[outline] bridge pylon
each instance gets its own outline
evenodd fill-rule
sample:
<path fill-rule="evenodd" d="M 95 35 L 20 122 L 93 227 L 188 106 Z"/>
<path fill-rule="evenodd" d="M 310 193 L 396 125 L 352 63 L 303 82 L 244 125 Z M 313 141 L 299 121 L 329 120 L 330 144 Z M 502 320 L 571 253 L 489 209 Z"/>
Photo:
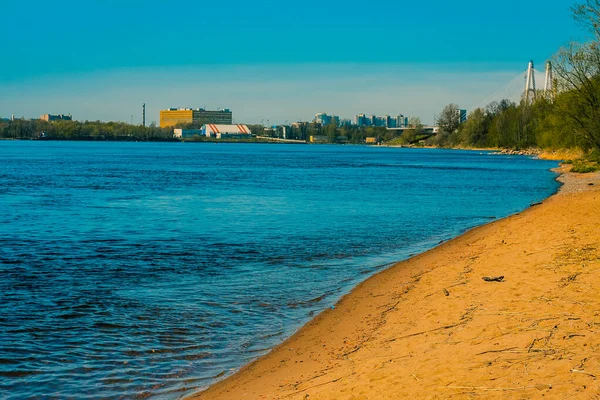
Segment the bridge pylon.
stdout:
<path fill-rule="evenodd" d="M 547 61 L 546 66 L 545 83 L 544 90 L 544 94 L 546 98 L 552 101 L 555 98 L 556 90 L 554 83 L 552 64 L 550 61 Z"/>
<path fill-rule="evenodd" d="M 534 65 L 533 61 L 530 61 L 528 66 L 526 84 L 524 94 L 524 100 L 526 105 L 533 103 L 536 99 L 536 93 L 535 72 Z"/>

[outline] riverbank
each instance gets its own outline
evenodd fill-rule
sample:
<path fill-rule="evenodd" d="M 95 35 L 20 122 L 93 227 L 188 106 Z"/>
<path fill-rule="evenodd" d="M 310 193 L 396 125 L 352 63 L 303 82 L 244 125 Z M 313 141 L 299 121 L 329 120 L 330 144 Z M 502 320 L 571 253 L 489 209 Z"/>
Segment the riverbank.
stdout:
<path fill-rule="evenodd" d="M 398 264 L 370 278 L 340 300 L 336 307 L 324 312 L 271 352 L 227 379 L 192 397 L 196 399 L 353 399 L 440 398 L 480 396 L 487 398 L 591 396 L 599 391 L 600 359 L 597 351 L 600 346 L 600 300 L 597 296 L 600 282 L 600 173 L 582 175 L 566 173 L 559 178 L 564 184 L 558 194 L 523 212 L 475 229 L 432 250 Z M 484 281 L 483 277 L 501 277 L 503 281 Z"/>

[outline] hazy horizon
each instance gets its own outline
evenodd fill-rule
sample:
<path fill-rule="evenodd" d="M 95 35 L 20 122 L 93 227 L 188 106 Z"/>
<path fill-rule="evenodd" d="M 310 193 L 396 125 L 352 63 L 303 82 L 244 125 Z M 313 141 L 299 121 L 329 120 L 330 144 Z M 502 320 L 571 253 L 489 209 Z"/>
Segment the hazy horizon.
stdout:
<path fill-rule="evenodd" d="M 146 123 L 158 122 L 158 110 L 173 107 L 231 108 L 236 123 L 280 123 L 312 119 L 317 112 L 324 112 L 351 119 L 357 113 L 417 116 L 426 124 L 447 104 L 454 103 L 469 110 L 496 99 L 492 95 L 499 92 L 534 59 L 539 70 L 559 47 L 582 33 L 575 25 L 568 10 L 570 4 L 547 1 L 540 5 L 510 0 L 501 8 L 468 0 L 458 6 L 437 0 L 424 4 L 400 4 L 379 0 L 369 5 L 336 1 L 278 5 L 262 2 L 250 4 L 234 1 L 223 4 L 189 4 L 185 14 L 154 1 L 93 1 L 83 4 L 67 0 L 38 16 L 30 13 L 40 1 L 25 6 L 16 2 L 3 6 L 5 20 L 0 28 L 0 37 L 11 38 L 3 47 L 11 49 L 0 67 L 0 117 L 36 118 L 45 113 L 70 114 L 77 120 L 96 120 L 141 123 L 141 104 L 147 103 Z M 28 20 L 28 29 L 24 30 L 21 21 Z M 364 9 L 378 10 L 374 13 L 360 12 Z"/>

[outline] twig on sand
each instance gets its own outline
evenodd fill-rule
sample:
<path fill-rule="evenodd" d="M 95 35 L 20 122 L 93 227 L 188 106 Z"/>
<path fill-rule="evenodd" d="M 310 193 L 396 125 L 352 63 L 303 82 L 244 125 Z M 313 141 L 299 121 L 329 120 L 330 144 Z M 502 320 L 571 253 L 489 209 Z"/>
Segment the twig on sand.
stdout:
<path fill-rule="evenodd" d="M 420 335 L 424 334 L 441 330 L 450 329 L 460 325 L 464 324 L 469 321 L 465 320 L 455 324 L 449 325 L 447 325 L 440 327 L 424 331 L 419 332 L 390 339 L 389 341 L 391 342 L 397 340 Z"/>
<path fill-rule="evenodd" d="M 582 370 L 572 369 L 571 368 L 570 372 L 575 373 L 579 373 L 587 375 L 593 378 L 594 379 L 596 379 L 596 377 L 595 375 L 588 372 Z"/>
<path fill-rule="evenodd" d="M 444 289 L 443 287 L 444 295 L 447 290 L 447 289 L 461 285 L 464 285 L 468 282 L 465 280 L 445 287 Z M 425 295 L 425 298 L 427 298 L 439 293 L 439 291 L 435 291 L 435 292 Z"/>
<path fill-rule="evenodd" d="M 538 385 L 530 386 L 526 386 L 507 388 L 490 388 L 486 387 L 464 386 L 443 386 L 438 388 L 461 389 L 479 390 L 484 391 L 506 391 L 519 390 L 536 389 L 540 390 L 547 389 L 552 389 L 552 384 L 540 384 Z"/>
<path fill-rule="evenodd" d="M 342 357 L 344 357 L 356 352 L 361 349 L 362 346 L 358 345 L 360 346 L 358 346 L 352 350 L 349 351 L 343 354 Z"/>
<path fill-rule="evenodd" d="M 529 326 L 530 328 L 533 327 L 541 322 L 549 320 L 560 319 L 564 317 L 562 316 L 558 316 L 554 317 L 550 317 L 533 320 L 533 321 Z"/>
<path fill-rule="evenodd" d="M 310 378 L 305 381 L 308 382 L 321 377 L 327 375 L 327 372 L 323 371 L 321 371 L 321 373 Z M 296 386 L 298 386 L 297 384 Z M 296 388 L 297 390 L 297 387 Z"/>
<path fill-rule="evenodd" d="M 503 282 L 504 278 L 504 276 L 489 277 L 485 276 L 481 278 L 487 282 Z"/>
<path fill-rule="evenodd" d="M 446 287 L 446 288 L 450 288 L 455 287 L 460 285 L 464 285 L 467 284 L 467 280 L 463 281 L 462 281 L 451 285 Z"/>
<path fill-rule="evenodd" d="M 564 337 L 564 339 L 570 339 L 574 337 L 584 337 L 587 335 L 575 333 L 574 334 L 570 334 Z"/>
<path fill-rule="evenodd" d="M 306 388 L 301 389 L 297 389 L 297 392 L 292 393 L 286 396 L 286 397 L 290 397 L 298 394 L 298 392 L 303 392 L 311 389 L 317 387 L 325 385 L 332 383 L 334 383 L 340 380 L 351 376 L 353 374 L 349 374 L 349 375 L 344 376 L 325 382 L 317 384 L 314 385 Z"/>
<path fill-rule="evenodd" d="M 398 302 L 397 302 L 392 306 L 385 310 L 381 312 L 382 315 L 387 313 L 393 310 L 397 307 L 400 302 L 399 300 Z"/>
<path fill-rule="evenodd" d="M 517 348 L 518 347 L 513 347 L 504 349 L 496 350 L 490 350 L 475 354 L 477 355 L 481 355 L 489 353 L 494 353 L 505 352 L 513 350 Z"/>
<path fill-rule="evenodd" d="M 293 385 L 295 390 L 298 390 L 298 386 L 305 383 L 309 382 L 313 380 L 327 375 L 327 371 L 333 369 L 333 367 L 329 367 L 322 369 L 318 374 L 310 378 L 306 379 L 302 382 L 297 383 Z M 287 385 L 280 385 L 281 389 L 282 388 Z"/>

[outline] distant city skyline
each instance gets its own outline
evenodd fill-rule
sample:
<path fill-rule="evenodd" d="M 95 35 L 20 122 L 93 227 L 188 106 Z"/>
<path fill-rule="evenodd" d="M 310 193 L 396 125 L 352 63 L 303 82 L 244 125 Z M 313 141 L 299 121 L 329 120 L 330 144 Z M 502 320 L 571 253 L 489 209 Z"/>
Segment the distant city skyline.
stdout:
<path fill-rule="evenodd" d="M 321 2 L 310 0 L 298 4 L 230 1 L 225 3 L 187 3 L 185 12 L 155 0 L 93 1 L 83 3 L 66 0 L 52 7 L 39 0 L 24 4 L 13 0 L 2 6 L 3 20 L 0 29 L 5 56 L 0 64 L 0 116 L 35 118 L 43 114 L 72 114 L 76 120 L 110 120 L 141 123 L 141 105 L 146 102 L 146 123 L 159 122 L 159 110 L 171 107 L 231 108 L 237 123 L 283 123 L 296 120 L 306 120 L 321 110 L 348 116 L 364 113 L 416 116 L 427 124 L 449 102 L 471 110 L 486 101 L 526 67 L 531 58 L 540 66 L 562 45 L 585 34 L 572 22 L 568 2 L 547 0 L 542 4 L 506 0 L 502 7 L 473 0 L 456 3 L 434 0 L 426 3 L 378 1 L 367 6 L 384 12 L 356 12 L 366 7 L 364 3 L 335 1 Z M 44 13 L 31 13 L 31 9 L 45 9 Z M 22 20 L 28 20 L 28 29 L 22 29 Z M 68 20 L 69 24 L 55 23 Z"/>
<path fill-rule="evenodd" d="M 14 84 L 5 86 L 0 97 L 0 117 L 15 117 L 36 118 L 43 114 L 72 114 L 75 120 L 111 120 L 141 124 L 142 116 L 142 104 L 146 103 L 146 124 L 159 123 L 159 110 L 174 107 L 204 107 L 208 109 L 230 108 L 236 123 L 261 123 L 270 125 L 296 121 L 310 121 L 320 109 L 347 118 L 352 118 L 357 114 L 396 115 L 400 109 L 405 116 L 419 116 L 424 123 L 433 123 L 433 119 L 447 103 L 456 103 L 470 110 L 492 100 L 488 97 L 506 84 L 515 74 L 514 70 L 501 70 L 491 73 L 485 72 L 486 66 L 472 66 L 465 72 L 450 64 L 444 72 L 428 71 L 426 66 L 412 68 L 401 65 L 330 65 L 221 67 L 217 70 L 172 69 L 172 76 L 166 82 L 161 74 L 135 69 L 124 70 L 74 77 L 63 77 L 33 80 L 29 85 Z"/>

